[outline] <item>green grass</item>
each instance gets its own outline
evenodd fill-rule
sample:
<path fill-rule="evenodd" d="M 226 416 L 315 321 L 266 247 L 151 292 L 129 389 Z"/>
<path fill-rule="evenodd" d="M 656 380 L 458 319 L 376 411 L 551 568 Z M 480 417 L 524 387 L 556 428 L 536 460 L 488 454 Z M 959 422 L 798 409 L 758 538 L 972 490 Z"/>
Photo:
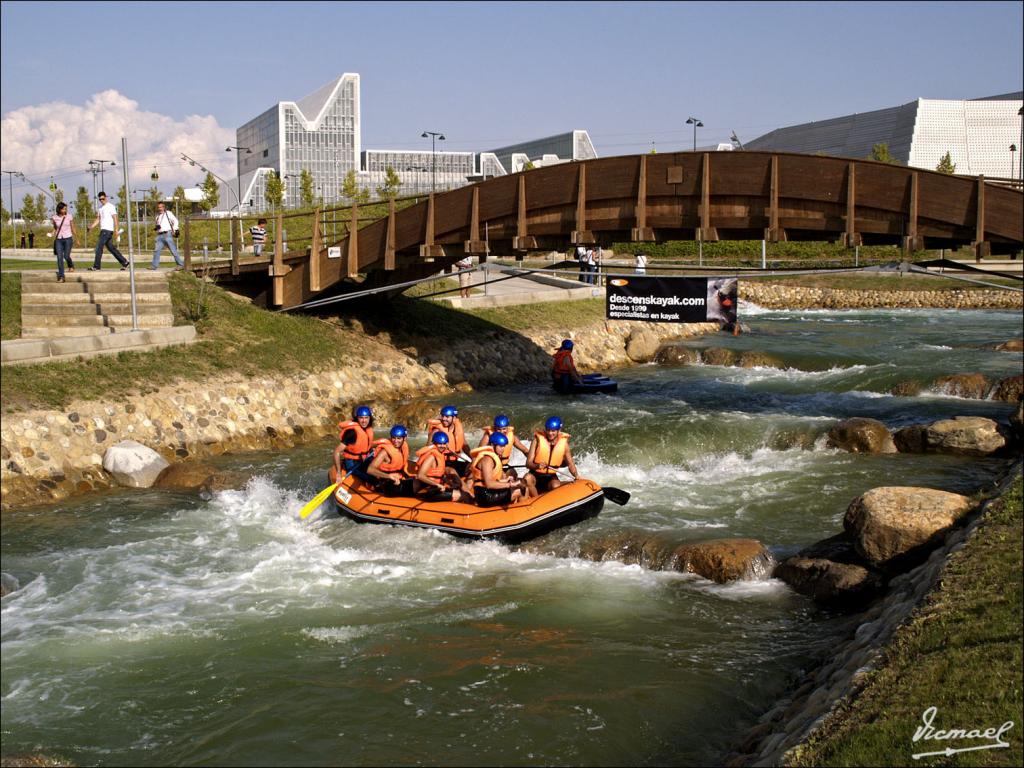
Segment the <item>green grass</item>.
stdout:
<path fill-rule="evenodd" d="M 73 399 L 111 399 L 127 392 L 148 392 L 178 380 L 184 387 L 220 374 L 234 373 L 246 376 L 324 369 L 344 365 L 344 359 L 358 348 L 357 338 L 313 317 L 262 311 L 214 286 L 206 286 L 208 312 L 195 324 L 201 340 L 193 345 L 166 348 L 148 352 L 128 352 L 84 360 L 4 367 L 1 401 L 4 413 L 29 408 L 63 408 Z M 191 323 L 190 307 L 195 307 L 201 282 L 188 273 L 176 273 L 168 277 L 176 324 Z M 9 293 L 17 296 L 16 275 L 2 275 L 4 298 L 4 339 L 20 318 L 20 302 L 8 301 Z"/>
<path fill-rule="evenodd" d="M 911 765 L 911 753 L 980 745 L 986 740 L 911 741 L 927 707 L 939 708 L 933 725 L 944 728 L 986 729 L 1012 720 L 1015 725 L 1004 738 L 1012 746 L 928 759 L 928 765 L 973 766 L 1020 766 L 1023 761 L 1021 728 L 1024 722 L 1021 631 L 1024 596 L 1022 545 L 1022 487 L 1019 473 L 1008 493 L 986 511 L 984 521 L 968 544 L 950 558 L 937 590 L 931 594 L 910 623 L 898 630 L 887 652 L 883 666 L 871 674 L 867 686 L 857 700 L 800 750 L 792 764 L 798 766 Z"/>
<path fill-rule="evenodd" d="M 878 275 L 867 273 L 847 273 L 831 275 L 823 274 L 798 276 L 783 278 L 763 278 L 758 281 L 790 287 L 802 287 L 870 291 L 940 291 L 988 289 L 990 287 L 939 276 L 920 276 Z M 974 280 L 981 280 L 990 283 L 1020 288 L 1022 281 L 976 274 L 962 275 Z"/>
<path fill-rule="evenodd" d="M 48 260 L 44 261 L 40 260 L 36 261 L 5 259 L 0 262 L 0 271 L 22 271 L 51 269 L 56 273 L 56 267 L 55 260 Z"/>
<path fill-rule="evenodd" d="M 21 276 L 17 272 L 7 274 L 0 274 L 0 339 L 6 340 L 20 338 L 21 332 Z"/>

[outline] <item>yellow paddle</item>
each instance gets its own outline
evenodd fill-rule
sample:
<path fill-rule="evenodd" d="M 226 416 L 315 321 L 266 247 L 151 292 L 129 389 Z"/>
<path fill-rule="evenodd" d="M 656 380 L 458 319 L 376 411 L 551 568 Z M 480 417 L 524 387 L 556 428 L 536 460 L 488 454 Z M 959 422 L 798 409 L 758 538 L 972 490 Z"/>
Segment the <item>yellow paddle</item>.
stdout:
<path fill-rule="evenodd" d="M 314 498 L 305 505 L 300 512 L 300 519 L 305 519 L 314 511 L 334 492 L 338 485 L 338 482 L 330 485 L 317 494 Z"/>

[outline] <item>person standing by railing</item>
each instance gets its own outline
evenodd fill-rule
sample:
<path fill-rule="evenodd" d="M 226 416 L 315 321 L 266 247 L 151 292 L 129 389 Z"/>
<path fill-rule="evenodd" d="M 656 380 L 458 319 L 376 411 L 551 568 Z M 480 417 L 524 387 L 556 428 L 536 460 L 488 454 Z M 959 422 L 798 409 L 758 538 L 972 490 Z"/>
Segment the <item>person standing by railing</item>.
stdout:
<path fill-rule="evenodd" d="M 253 226 L 249 229 L 252 240 L 254 256 L 258 258 L 262 255 L 266 237 L 266 228 L 267 220 L 264 218 L 260 218 L 257 224 Z"/>

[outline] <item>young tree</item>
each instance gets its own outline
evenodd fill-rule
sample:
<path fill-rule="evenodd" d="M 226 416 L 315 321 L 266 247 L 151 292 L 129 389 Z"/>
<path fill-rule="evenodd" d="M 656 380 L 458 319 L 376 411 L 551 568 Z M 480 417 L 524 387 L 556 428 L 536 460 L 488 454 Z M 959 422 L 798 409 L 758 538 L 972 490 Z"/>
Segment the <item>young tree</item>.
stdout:
<path fill-rule="evenodd" d="M 174 190 L 172 196 L 175 207 L 175 215 L 179 217 L 179 211 L 181 210 L 181 206 L 185 205 L 185 195 L 183 186 L 179 185 Z"/>
<path fill-rule="evenodd" d="M 46 219 L 46 213 L 49 207 L 49 199 L 43 192 L 36 195 L 36 209 L 39 221 Z"/>
<path fill-rule="evenodd" d="M 302 169 L 300 173 L 300 205 L 304 207 L 311 207 L 314 202 L 314 181 L 312 173 L 307 169 Z"/>
<path fill-rule="evenodd" d="M 343 180 L 341 191 L 341 196 L 350 202 L 357 202 L 357 198 L 359 194 L 359 190 L 356 178 L 356 174 L 355 170 L 349 170 Z"/>
<path fill-rule="evenodd" d="M 900 165 L 900 161 L 890 154 L 888 144 L 885 142 L 874 144 L 869 159 L 889 164 Z"/>
<path fill-rule="evenodd" d="M 55 188 L 53 191 L 54 199 L 54 205 L 64 201 L 65 195 L 63 190 L 59 188 Z"/>
<path fill-rule="evenodd" d="M 390 200 L 397 197 L 399 188 L 401 185 L 401 181 L 395 170 L 389 164 L 385 170 L 385 178 L 383 184 L 376 189 L 378 197 L 383 200 Z"/>
<path fill-rule="evenodd" d="M 76 192 L 75 205 L 75 211 L 77 216 L 88 226 L 95 217 L 95 213 L 89 193 L 85 186 L 79 186 Z"/>
<path fill-rule="evenodd" d="M 201 187 L 205 196 L 200 204 L 204 211 L 208 212 L 217 207 L 219 200 L 219 195 L 218 184 L 212 173 L 208 172 Z"/>
<path fill-rule="evenodd" d="M 40 218 L 40 217 L 37 211 L 35 200 L 31 194 L 27 194 L 23 197 L 21 212 L 21 218 L 27 222 L 33 222 Z"/>
<path fill-rule="evenodd" d="M 285 189 L 283 181 L 279 175 L 275 172 L 271 172 L 268 176 L 266 183 L 265 198 L 268 204 L 272 206 L 275 210 L 281 206 L 284 199 Z"/>
<path fill-rule="evenodd" d="M 956 168 L 956 164 L 952 162 L 951 154 L 948 150 L 936 166 L 935 170 L 941 173 L 949 175 L 954 175 Z"/>
<path fill-rule="evenodd" d="M 117 194 L 118 198 L 117 207 L 117 211 L 120 222 L 126 220 L 127 207 L 129 200 L 125 185 L 122 184 L 119 188 Z"/>

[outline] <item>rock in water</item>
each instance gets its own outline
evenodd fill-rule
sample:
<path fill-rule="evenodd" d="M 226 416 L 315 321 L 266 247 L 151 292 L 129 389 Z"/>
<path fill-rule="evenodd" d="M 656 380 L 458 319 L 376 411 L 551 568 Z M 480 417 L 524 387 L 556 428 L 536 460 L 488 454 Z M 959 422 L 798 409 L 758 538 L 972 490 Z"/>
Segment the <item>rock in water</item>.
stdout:
<path fill-rule="evenodd" d="M 1008 402 L 1016 402 L 1021 401 L 1024 394 L 1024 375 L 1018 375 L 999 380 L 992 389 L 991 395 L 991 399 Z"/>
<path fill-rule="evenodd" d="M 829 447 L 842 449 L 854 453 L 868 453 L 873 454 L 897 452 L 897 448 L 887 427 L 881 422 L 874 419 L 859 417 L 854 417 L 841 422 L 829 430 L 827 443 Z"/>
<path fill-rule="evenodd" d="M 753 350 L 749 350 L 741 353 L 737 362 L 738 366 L 744 368 L 768 368 L 781 369 L 785 367 L 781 361 L 763 352 Z"/>
<path fill-rule="evenodd" d="M 655 362 L 660 364 L 679 365 L 683 365 L 696 364 L 701 362 L 701 357 L 698 350 L 679 344 L 667 344 L 659 348 L 655 356 Z"/>
<path fill-rule="evenodd" d="M 855 610 L 877 595 L 885 584 L 882 575 L 868 564 L 856 551 L 852 541 L 844 534 L 839 534 L 811 545 L 778 565 L 772 575 L 787 583 L 797 592 L 812 597 L 815 601 L 842 609 Z"/>
<path fill-rule="evenodd" d="M 849 506 L 844 519 L 844 530 L 852 537 L 857 552 L 872 564 L 882 566 L 890 564 L 897 558 L 927 550 L 940 543 L 947 531 L 972 508 L 972 500 L 959 494 L 919 487 L 879 487 L 871 490 L 855 499 Z"/>
<path fill-rule="evenodd" d="M 981 399 L 985 398 L 991 386 L 990 380 L 981 373 L 967 373 L 941 377 L 935 380 L 935 387 L 946 394 L 969 399 Z"/>
<path fill-rule="evenodd" d="M 215 491 L 243 487 L 247 479 L 239 473 L 220 471 L 211 466 L 198 462 L 184 462 L 171 465 L 162 471 L 154 483 L 154 487 L 182 490 L 193 490 L 208 493 Z"/>
<path fill-rule="evenodd" d="M 773 561 L 772 556 L 762 543 L 751 539 L 716 539 L 690 544 L 683 544 L 674 551 L 672 558 L 676 570 L 697 574 L 718 583 L 723 583 L 736 580 L 761 578 L 772 572 Z"/>
<path fill-rule="evenodd" d="M 735 364 L 736 358 L 736 353 L 728 349 L 716 347 L 712 347 L 703 350 L 702 357 L 705 364 L 711 365 L 730 366 Z"/>
<path fill-rule="evenodd" d="M 625 351 L 630 360 L 635 362 L 644 363 L 653 360 L 659 345 L 659 339 L 647 329 L 643 329 L 631 333 L 626 343 Z"/>
<path fill-rule="evenodd" d="M 928 452 L 981 456 L 993 453 L 1003 448 L 1006 444 L 1006 440 L 1000 432 L 997 424 L 993 420 L 982 417 L 959 416 L 952 419 L 937 421 L 926 428 L 925 441 Z"/>
<path fill-rule="evenodd" d="M 119 485 L 130 487 L 147 488 L 152 486 L 162 471 L 169 466 L 168 462 L 155 451 L 135 441 L 124 440 L 108 448 L 104 454 L 102 467 L 111 474 Z"/>
<path fill-rule="evenodd" d="M 1024 351 L 1024 340 L 1020 339 L 1014 339 L 999 344 L 995 346 L 995 350 L 999 351 L 1018 352 Z"/>

